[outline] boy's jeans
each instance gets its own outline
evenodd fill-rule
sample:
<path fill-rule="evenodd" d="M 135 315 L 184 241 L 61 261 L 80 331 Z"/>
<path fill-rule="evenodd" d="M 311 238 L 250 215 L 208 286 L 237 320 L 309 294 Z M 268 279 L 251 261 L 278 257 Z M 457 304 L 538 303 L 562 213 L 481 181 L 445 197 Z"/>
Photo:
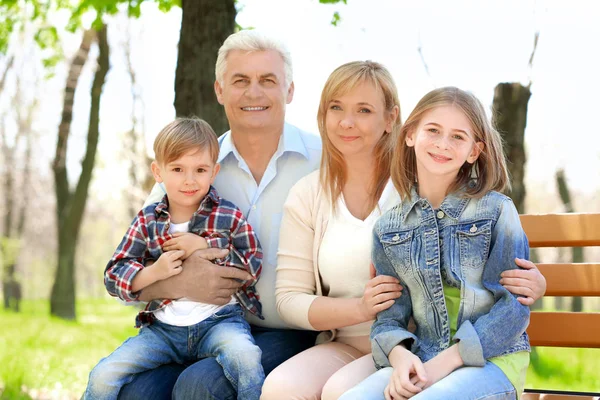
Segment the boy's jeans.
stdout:
<path fill-rule="evenodd" d="M 502 370 L 488 360 L 484 367 L 461 367 L 420 393 L 412 397 L 411 400 L 432 400 L 436 399 L 453 400 L 472 400 L 477 399 L 500 400 L 512 400 L 517 399 L 515 389 Z M 388 367 L 380 370 L 364 380 L 359 384 L 342 395 L 338 400 L 384 400 L 384 390 L 389 382 L 394 368 Z"/>
<path fill-rule="evenodd" d="M 248 324 L 244 318 L 242 309 L 239 304 L 226 306 L 207 319 L 195 325 L 187 327 L 171 326 L 158 321 L 141 329 L 138 335 L 128 339 L 110 355 L 99 362 L 90 374 L 88 386 L 83 399 L 116 399 L 122 386 L 132 381 L 134 374 L 157 368 L 158 366 L 174 362 L 181 364 L 208 357 L 214 357 L 222 367 L 226 377 L 237 391 L 238 399 L 259 399 L 265 376 L 261 364 L 261 351 L 255 344 Z"/>

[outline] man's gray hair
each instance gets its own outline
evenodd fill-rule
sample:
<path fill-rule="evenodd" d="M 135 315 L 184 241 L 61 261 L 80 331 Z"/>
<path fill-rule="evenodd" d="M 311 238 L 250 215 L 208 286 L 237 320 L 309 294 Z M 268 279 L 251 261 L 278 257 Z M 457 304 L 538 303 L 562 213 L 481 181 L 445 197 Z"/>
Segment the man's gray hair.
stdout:
<path fill-rule="evenodd" d="M 293 80 L 293 72 L 291 54 L 284 43 L 257 30 L 243 30 L 230 35 L 219 49 L 215 69 L 216 80 L 222 85 L 227 65 L 227 59 L 229 52 L 237 50 L 249 52 L 273 50 L 280 54 L 284 62 L 285 80 L 285 85 L 287 89 Z"/>

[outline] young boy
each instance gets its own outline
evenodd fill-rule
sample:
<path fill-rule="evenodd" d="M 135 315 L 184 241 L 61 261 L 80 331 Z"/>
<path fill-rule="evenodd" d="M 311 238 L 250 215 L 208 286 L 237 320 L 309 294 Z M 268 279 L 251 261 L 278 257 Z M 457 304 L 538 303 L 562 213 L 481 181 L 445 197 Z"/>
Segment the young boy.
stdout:
<path fill-rule="evenodd" d="M 219 147 L 215 133 L 205 121 L 198 119 L 178 119 L 164 127 L 154 142 L 155 159 L 151 167 L 156 181 L 164 184 L 167 193 L 161 202 L 147 206 L 138 213 L 105 270 L 105 284 L 110 293 L 118 293 L 120 298 L 129 301 L 136 301 L 140 290 L 158 281 L 180 273 L 183 260 L 196 250 L 211 247 L 225 248 L 230 251 L 226 258 L 214 261 L 224 266 L 241 268 L 248 271 L 255 279 L 244 284 L 228 305 L 220 306 L 195 302 L 184 298 L 176 300 L 153 300 L 136 317 L 136 327 L 141 327 L 139 334 L 127 340 L 109 356 L 101 360 L 90 374 L 88 386 L 84 395 L 84 399 L 116 399 L 121 388 L 132 380 L 133 375 L 172 362 L 183 364 L 214 355 L 239 395 L 238 399 L 259 399 L 264 376 L 261 364 L 261 351 L 255 344 L 248 324 L 244 318 L 244 308 L 262 318 L 259 297 L 254 286 L 261 272 L 262 253 L 255 233 L 236 206 L 218 196 L 216 190 L 211 186 L 219 169 L 217 162 Z"/>

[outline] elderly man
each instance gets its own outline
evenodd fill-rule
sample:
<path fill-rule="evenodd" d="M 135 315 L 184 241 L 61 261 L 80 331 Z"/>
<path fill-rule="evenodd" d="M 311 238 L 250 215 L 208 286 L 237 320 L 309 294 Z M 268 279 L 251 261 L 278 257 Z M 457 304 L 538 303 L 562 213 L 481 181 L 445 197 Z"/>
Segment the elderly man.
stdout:
<path fill-rule="evenodd" d="M 256 342 L 262 351 L 262 362 L 266 374 L 288 358 L 313 345 L 316 335 L 312 332 L 288 329 L 278 315 L 275 305 L 275 273 L 280 221 L 285 200 L 290 188 L 302 177 L 320 166 L 321 144 L 318 136 L 309 134 L 285 122 L 286 105 L 292 101 L 294 93 L 291 57 L 285 46 L 280 42 L 257 31 L 240 31 L 230 36 L 220 48 L 216 65 L 215 90 L 218 102 L 224 106 L 231 130 L 219 138 L 221 170 L 214 185 L 221 195 L 238 206 L 256 231 L 263 247 L 264 259 L 262 276 L 257 286 L 263 307 L 264 321 L 248 315 Z M 236 393 L 225 377 L 222 369 L 215 359 L 209 357 L 188 366 L 168 365 L 138 376 L 121 391 L 120 399 L 170 398 L 181 399 L 236 399 Z M 205 260 L 221 256 L 215 248 L 196 253 L 185 261 L 182 273 L 143 290 L 139 300 L 184 297 L 210 304 L 226 304 L 240 285 L 239 281 L 250 278 L 244 271 L 214 265 Z M 518 271 L 524 275 L 509 278 L 507 284 L 517 286 L 511 290 L 522 295 L 521 290 L 528 290 L 519 279 L 533 280 L 543 293 L 545 282 L 536 268 L 526 271 Z M 157 185 L 148 201 L 158 201 L 165 192 Z"/>

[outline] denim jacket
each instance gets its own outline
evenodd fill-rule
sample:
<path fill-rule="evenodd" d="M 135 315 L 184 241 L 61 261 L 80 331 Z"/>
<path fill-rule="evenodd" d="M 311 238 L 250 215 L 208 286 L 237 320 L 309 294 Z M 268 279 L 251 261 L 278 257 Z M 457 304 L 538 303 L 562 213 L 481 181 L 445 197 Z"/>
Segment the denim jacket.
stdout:
<path fill-rule="evenodd" d="M 374 361 L 379 368 L 389 366 L 388 355 L 394 347 L 402 342 L 424 362 L 458 341 L 459 352 L 466 366 L 483 366 L 488 358 L 530 349 L 526 328 L 529 322 L 529 308 L 519 303 L 516 296 L 507 291 L 499 282 L 501 272 L 517 268 L 513 258 L 529 258 L 529 248 L 526 236 L 521 226 L 518 214 L 511 199 L 497 192 L 490 192 L 478 199 L 461 197 L 457 194 L 449 194 L 436 211 L 427 200 L 419 197 L 414 188 L 412 196 L 383 215 L 374 227 L 373 262 L 378 274 L 397 277 L 404 287 L 402 295 L 390 308 L 379 313 L 371 331 L 371 341 Z M 443 283 L 460 289 L 461 297 L 456 334 L 451 339 L 449 320 L 443 290 Z M 411 315 L 417 326 L 415 334 L 408 331 L 407 326 Z"/>

